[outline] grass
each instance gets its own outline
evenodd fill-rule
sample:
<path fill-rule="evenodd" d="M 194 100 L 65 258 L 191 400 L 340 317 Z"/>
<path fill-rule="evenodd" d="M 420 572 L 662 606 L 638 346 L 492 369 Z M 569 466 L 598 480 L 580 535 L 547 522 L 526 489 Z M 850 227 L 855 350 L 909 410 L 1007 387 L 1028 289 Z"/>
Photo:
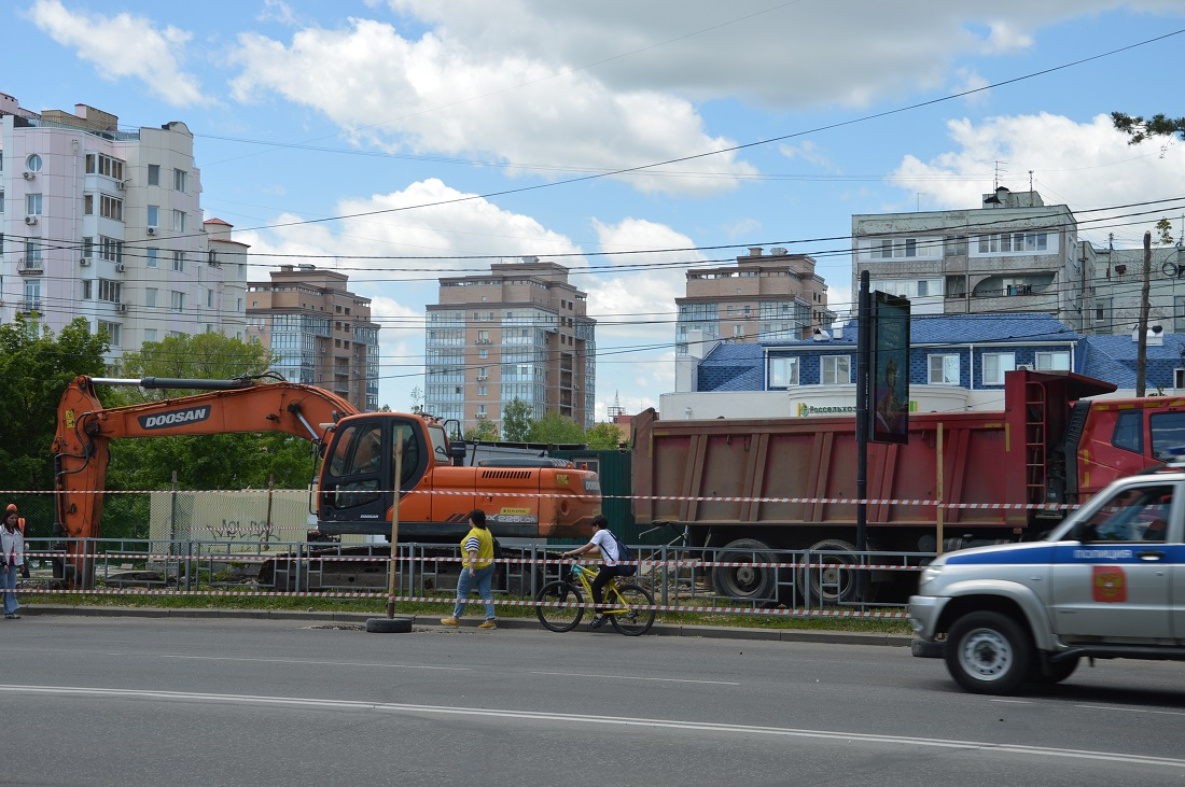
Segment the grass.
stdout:
<path fill-rule="evenodd" d="M 386 615 L 385 598 L 309 597 L 275 596 L 245 592 L 237 595 L 211 596 L 173 594 L 145 595 L 113 595 L 81 593 L 34 595 L 22 596 L 22 604 L 33 606 L 39 604 L 119 608 L 134 607 L 176 609 L 202 609 L 334 612 Z M 790 617 L 776 614 L 761 615 L 694 612 L 659 612 L 657 622 L 661 624 L 714 626 L 779 630 L 816 630 L 871 633 L 910 634 L 911 629 L 906 620 L 899 618 Z M 396 612 L 401 615 L 434 616 L 447 614 L 452 598 L 438 602 L 396 602 Z M 499 606 L 499 616 L 503 618 L 534 618 L 534 609 L 529 606 Z"/>

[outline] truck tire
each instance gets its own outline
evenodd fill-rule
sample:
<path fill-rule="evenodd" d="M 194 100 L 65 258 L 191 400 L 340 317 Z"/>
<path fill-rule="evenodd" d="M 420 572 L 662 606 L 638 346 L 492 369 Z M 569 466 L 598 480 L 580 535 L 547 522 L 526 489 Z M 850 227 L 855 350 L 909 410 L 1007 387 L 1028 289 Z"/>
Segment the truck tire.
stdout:
<path fill-rule="evenodd" d="M 821 606 L 830 606 L 857 601 L 858 579 L 856 572 L 844 567 L 859 564 L 855 546 L 841 539 L 825 539 L 811 546 L 809 551 L 828 551 L 847 554 L 828 554 L 810 555 L 809 560 L 815 567 L 800 569 L 798 580 L 802 591 L 812 603 Z"/>
<path fill-rule="evenodd" d="M 1034 659 L 1032 671 L 1030 678 L 1032 682 L 1044 685 L 1054 685 L 1062 682 L 1071 676 L 1079 666 L 1080 660 L 1078 656 L 1053 662 L 1049 662 L 1043 671 L 1040 659 Z"/>
<path fill-rule="evenodd" d="M 716 552 L 714 561 L 741 565 L 715 566 L 712 573 L 713 584 L 717 592 L 737 601 L 775 601 L 778 591 L 777 568 L 765 566 L 743 565 L 754 563 L 775 563 L 779 560 L 766 543 L 754 539 L 737 539 Z"/>
<path fill-rule="evenodd" d="M 948 671 L 954 680 L 966 691 L 981 694 L 1006 695 L 1015 692 L 1031 674 L 1033 662 L 1033 651 L 1027 632 L 1013 619 L 1001 613 L 992 611 L 981 611 L 967 614 L 957 619 L 949 629 L 945 659 Z"/>

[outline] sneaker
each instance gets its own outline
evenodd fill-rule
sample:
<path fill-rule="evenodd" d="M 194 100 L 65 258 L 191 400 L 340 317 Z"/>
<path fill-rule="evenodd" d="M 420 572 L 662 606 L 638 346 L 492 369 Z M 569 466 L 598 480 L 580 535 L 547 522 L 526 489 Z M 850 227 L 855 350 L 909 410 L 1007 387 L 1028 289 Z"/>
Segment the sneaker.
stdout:
<path fill-rule="evenodd" d="M 5 615 L 6 620 L 7 619 L 20 619 L 21 615 L 14 613 L 10 613 Z"/>
<path fill-rule="evenodd" d="M 458 619 L 454 616 L 449 616 L 451 617 L 442 618 L 440 623 L 446 626 L 458 627 L 459 623 Z"/>
<path fill-rule="evenodd" d="M 597 629 L 601 627 L 605 624 L 606 620 L 605 616 L 597 616 L 589 623 L 589 629 L 593 630 Z"/>
<path fill-rule="evenodd" d="M 484 629 L 488 630 L 497 628 L 497 624 L 495 619 L 488 619 L 477 627 L 480 629 Z"/>

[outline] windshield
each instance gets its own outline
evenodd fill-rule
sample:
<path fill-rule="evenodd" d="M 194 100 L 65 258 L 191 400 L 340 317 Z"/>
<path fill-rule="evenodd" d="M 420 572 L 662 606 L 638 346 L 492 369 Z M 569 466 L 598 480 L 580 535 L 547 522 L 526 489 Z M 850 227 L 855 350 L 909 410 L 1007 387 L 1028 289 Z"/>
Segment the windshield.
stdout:
<path fill-rule="evenodd" d="M 1170 516 L 1174 485 L 1150 481 L 1146 485 L 1132 486 L 1099 495 L 1049 535 L 1046 540 L 1080 539 L 1086 541 L 1163 541 Z"/>

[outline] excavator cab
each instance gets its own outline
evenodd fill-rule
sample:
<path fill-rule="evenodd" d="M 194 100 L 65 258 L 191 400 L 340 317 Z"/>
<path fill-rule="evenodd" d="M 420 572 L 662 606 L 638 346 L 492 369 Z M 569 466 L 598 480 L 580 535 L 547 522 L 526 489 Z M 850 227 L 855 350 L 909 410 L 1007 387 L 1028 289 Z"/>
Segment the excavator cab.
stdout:
<path fill-rule="evenodd" d="M 325 535 L 361 532 L 376 535 L 389 535 L 390 527 L 387 512 L 392 507 L 397 446 L 402 449 L 400 486 L 401 498 L 417 486 L 428 469 L 428 457 L 433 449 L 426 439 L 421 421 L 386 413 L 371 413 L 343 419 L 334 431 L 322 466 L 318 508 L 319 531 Z"/>

